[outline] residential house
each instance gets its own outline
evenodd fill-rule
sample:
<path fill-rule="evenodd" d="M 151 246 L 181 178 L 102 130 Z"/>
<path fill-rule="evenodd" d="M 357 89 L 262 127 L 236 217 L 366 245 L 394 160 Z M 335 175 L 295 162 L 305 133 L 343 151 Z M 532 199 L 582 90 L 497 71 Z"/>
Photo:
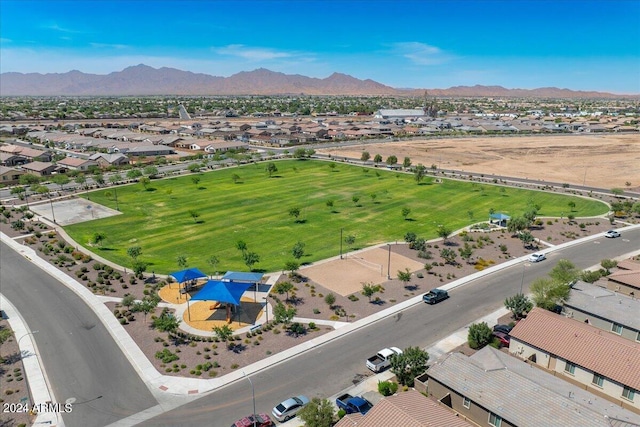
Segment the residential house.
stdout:
<path fill-rule="evenodd" d="M 90 156 L 89 155 L 89 160 L 96 162 L 100 168 L 106 168 L 112 166 L 118 166 L 125 165 L 129 163 L 128 157 L 123 154 L 119 153 L 96 153 Z"/>
<path fill-rule="evenodd" d="M 598 286 L 580 281 L 578 281 L 572 288 L 569 299 L 563 305 L 562 314 L 575 320 L 587 323 L 599 329 L 617 334 L 627 339 L 640 342 L 640 300 L 621 294 L 616 293 Z"/>
<path fill-rule="evenodd" d="M 470 357 L 458 352 L 452 352 L 432 364 L 424 375 L 418 378 L 418 382 L 426 385 L 428 395 L 451 408 L 461 416 L 481 426 L 504 427 L 530 427 L 551 426 L 574 427 L 597 427 L 630 426 L 640 424 L 640 415 L 612 403 L 575 385 L 547 373 L 491 347 L 487 346 Z"/>
<path fill-rule="evenodd" d="M 218 153 L 222 153 L 226 152 L 230 150 L 240 150 L 248 148 L 248 144 L 240 141 L 219 141 L 217 142 L 213 142 L 208 145 L 203 150 L 211 154 Z"/>
<path fill-rule="evenodd" d="M 89 170 L 93 166 L 98 166 L 98 162 L 89 159 L 85 159 L 72 157 L 67 157 L 56 162 L 58 166 L 69 170 L 74 170 L 85 171 Z"/>
<path fill-rule="evenodd" d="M 13 185 L 18 183 L 21 175 L 26 174 L 27 171 L 10 167 L 0 165 L 0 184 L 5 185 Z"/>
<path fill-rule="evenodd" d="M 530 361 L 534 365 L 567 381 L 580 386 L 623 407 L 640 413 L 640 343 L 623 338 L 615 333 L 604 331 L 586 323 L 562 316 L 540 308 L 534 308 L 525 319 L 519 322 L 511 332 L 510 353 L 522 359 Z"/>
<path fill-rule="evenodd" d="M 624 261 L 618 264 L 618 270 L 607 276 L 606 288 L 613 291 L 636 298 L 640 297 L 640 264 L 632 261 Z"/>
<path fill-rule="evenodd" d="M 127 155 L 137 157 L 146 156 L 164 156 L 177 153 L 170 147 L 159 145 L 142 145 L 140 146 L 135 146 L 128 150 Z"/>
<path fill-rule="evenodd" d="M 358 413 L 345 415 L 334 427 L 388 427 L 392 426 L 413 427 L 471 427 L 475 425 L 466 421 L 444 406 L 426 397 L 414 390 L 408 391 L 384 398 L 374 405 L 365 416 Z"/>
<path fill-rule="evenodd" d="M 19 155 L 32 161 L 36 161 L 47 162 L 51 161 L 53 154 L 49 151 L 40 150 L 20 145 L 10 144 L 0 146 L 0 152 L 17 155 Z"/>
<path fill-rule="evenodd" d="M 25 157 L 19 154 L 0 152 L 0 165 L 11 167 L 12 166 L 16 166 L 27 163 L 29 160 Z"/>
<path fill-rule="evenodd" d="M 35 161 L 26 164 L 21 167 L 27 173 L 31 173 L 42 177 L 51 176 L 54 172 L 58 170 L 58 166 L 52 163 L 46 162 Z"/>

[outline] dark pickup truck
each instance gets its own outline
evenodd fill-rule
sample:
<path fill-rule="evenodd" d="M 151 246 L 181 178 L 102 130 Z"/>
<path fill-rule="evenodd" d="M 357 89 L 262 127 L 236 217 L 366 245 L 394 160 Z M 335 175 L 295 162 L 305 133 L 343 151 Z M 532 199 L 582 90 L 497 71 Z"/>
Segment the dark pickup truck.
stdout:
<path fill-rule="evenodd" d="M 448 298 L 449 298 L 448 292 L 444 290 L 438 289 L 434 289 L 429 292 L 423 296 L 423 299 L 425 303 L 431 304 L 435 304 Z"/>

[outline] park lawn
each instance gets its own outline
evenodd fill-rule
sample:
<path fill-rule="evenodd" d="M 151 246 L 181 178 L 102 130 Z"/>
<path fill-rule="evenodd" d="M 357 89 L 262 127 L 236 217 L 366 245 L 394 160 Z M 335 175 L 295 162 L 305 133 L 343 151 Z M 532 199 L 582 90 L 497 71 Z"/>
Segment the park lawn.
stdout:
<path fill-rule="evenodd" d="M 541 207 L 539 216 L 565 216 L 570 210 L 568 203 L 573 200 L 575 216 L 592 216 L 607 213 L 607 206 L 601 202 L 566 195 L 450 180 L 435 184 L 429 176 L 418 186 L 412 174 L 319 161 L 299 160 L 275 161 L 278 170 L 270 179 L 265 172 L 265 162 L 205 173 L 152 181 L 146 191 L 141 183 L 116 188 L 121 215 L 64 227 L 79 244 L 87 245 L 97 231 L 105 233 L 106 239 L 102 247 L 95 250 L 102 256 L 128 268 L 132 263 L 126 252 L 129 247 L 140 246 L 143 251 L 140 260 L 148 263 L 147 272 L 166 273 L 179 269 L 177 258 L 185 255 L 189 264 L 213 275 L 214 269 L 206 261 L 213 255 L 220 260 L 215 271 L 248 270 L 235 243 L 241 240 L 247 244 L 248 251 L 257 253 L 261 259 L 252 269 L 259 271 L 282 271 L 286 262 L 294 260 L 291 251 L 297 241 L 305 243 L 305 254 L 299 263 L 312 262 L 340 254 L 341 234 L 343 251 L 389 241 L 401 241 L 409 230 L 426 239 L 437 237 L 437 226 L 441 224 L 453 230 L 487 219 L 490 208 L 513 216 L 521 215 L 532 201 Z M 114 188 L 91 192 L 91 200 L 115 209 Z M 293 207 L 300 208 L 301 214 L 297 221 L 288 212 Z M 349 249 L 343 239 L 349 236 L 355 236 L 353 247 Z M 412 210 L 406 219 L 401 215 L 404 206 Z M 333 209 L 327 206 L 327 200 L 334 200 Z M 233 175 L 238 175 L 241 179 L 234 183 Z M 194 184 L 193 176 L 201 178 Z M 356 204 L 353 196 L 360 197 Z"/>

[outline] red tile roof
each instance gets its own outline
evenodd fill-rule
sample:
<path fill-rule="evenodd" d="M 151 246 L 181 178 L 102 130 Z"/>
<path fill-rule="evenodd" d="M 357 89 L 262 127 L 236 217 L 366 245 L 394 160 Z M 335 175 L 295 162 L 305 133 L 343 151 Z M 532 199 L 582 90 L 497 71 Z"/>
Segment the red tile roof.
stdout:
<path fill-rule="evenodd" d="M 640 270 L 619 270 L 606 277 L 611 281 L 617 282 L 626 285 L 638 288 L 640 288 Z"/>
<path fill-rule="evenodd" d="M 540 308 L 534 308 L 525 319 L 519 322 L 510 333 L 512 338 L 531 345 L 551 354 L 640 391 L 640 343 L 632 341 L 576 320 L 564 317 Z"/>

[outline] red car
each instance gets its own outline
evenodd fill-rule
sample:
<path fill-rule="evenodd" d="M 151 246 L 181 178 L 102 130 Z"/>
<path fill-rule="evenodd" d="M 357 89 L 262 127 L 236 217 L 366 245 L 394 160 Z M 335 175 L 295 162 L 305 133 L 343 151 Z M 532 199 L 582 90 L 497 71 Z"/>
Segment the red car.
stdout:
<path fill-rule="evenodd" d="M 502 346 L 509 346 L 510 342 L 510 337 L 509 335 L 502 332 L 496 331 L 494 331 L 493 334 L 494 337 L 498 338 L 499 341 Z"/>
<path fill-rule="evenodd" d="M 255 427 L 270 427 L 274 425 L 274 424 L 270 417 L 264 413 L 259 414 L 250 415 L 239 420 L 234 423 L 231 427 L 254 427 L 254 415 L 255 417 Z"/>

